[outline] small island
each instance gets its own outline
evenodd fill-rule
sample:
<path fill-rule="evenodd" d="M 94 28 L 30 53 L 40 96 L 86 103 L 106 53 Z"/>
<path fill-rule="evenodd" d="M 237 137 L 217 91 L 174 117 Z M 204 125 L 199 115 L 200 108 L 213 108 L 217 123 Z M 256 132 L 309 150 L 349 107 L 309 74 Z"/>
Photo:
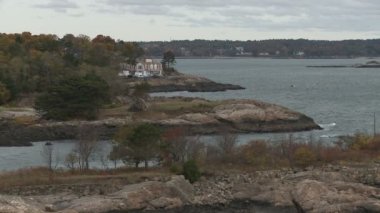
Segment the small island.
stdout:
<path fill-rule="evenodd" d="M 29 108 L 25 109 L 17 109 L 17 112 L 4 110 L 0 115 L 0 119 L 4 123 L 2 128 L 8 130 L 8 134 L 2 134 L 2 141 L 9 141 L 12 143 L 3 145 L 24 145 L 29 142 L 34 141 L 38 141 L 72 139 L 76 138 L 82 126 L 86 126 L 99 133 L 102 139 L 112 139 L 118 129 L 130 123 L 148 123 L 158 127 L 164 130 L 177 127 L 185 128 L 188 135 L 220 134 L 222 130 L 235 133 L 289 132 L 302 131 L 317 129 L 321 129 L 313 120 L 305 115 L 277 105 L 251 100 L 235 100 L 213 101 L 197 98 L 174 97 L 174 98 L 155 97 L 147 99 L 143 104 L 148 106 L 146 110 L 134 112 L 130 110 L 134 102 L 116 107 L 101 110 L 99 118 L 93 121 L 81 120 L 55 121 L 41 119 L 39 115 L 33 110 Z"/>
<path fill-rule="evenodd" d="M 380 68 L 380 62 L 376 61 L 370 61 L 364 64 L 346 65 L 311 65 L 305 67 L 312 68 L 351 68 Z"/>

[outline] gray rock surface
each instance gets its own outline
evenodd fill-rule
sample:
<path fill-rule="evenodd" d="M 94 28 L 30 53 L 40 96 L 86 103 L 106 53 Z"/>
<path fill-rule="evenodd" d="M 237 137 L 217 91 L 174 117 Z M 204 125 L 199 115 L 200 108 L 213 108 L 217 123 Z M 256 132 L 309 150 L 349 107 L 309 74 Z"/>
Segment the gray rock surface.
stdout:
<path fill-rule="evenodd" d="M 212 112 L 206 113 L 190 113 L 181 115 L 170 119 L 154 120 L 148 120 L 146 121 L 163 127 L 185 126 L 191 132 L 197 134 L 211 134 L 220 132 L 221 129 L 231 132 L 276 132 L 299 131 L 317 129 L 321 129 L 313 120 L 305 115 L 277 105 L 251 100 L 230 100 L 225 103 L 215 107 Z"/>
<path fill-rule="evenodd" d="M 13 196 L 8 196 L 0 195 L 0 212 L 3 213 L 43 213 L 44 211 L 35 203 L 31 200 Z"/>
<path fill-rule="evenodd" d="M 111 211 L 132 210 L 166 209 L 179 207 L 192 204 L 193 200 L 193 194 L 194 190 L 192 185 L 182 176 L 173 176 L 168 182 L 153 181 L 149 181 L 137 184 L 127 185 L 120 190 L 116 192 L 105 195 L 96 195 L 82 196 L 70 194 L 57 194 L 38 196 L 32 196 L 25 198 L 10 196 L 0 196 L 0 213 L 30 213 L 51 212 L 70 213 L 68 212 L 85 213 L 102 213 Z"/>
<path fill-rule="evenodd" d="M 191 213 L 191 207 L 209 212 L 216 207 L 220 209 L 225 205 L 228 210 L 231 202 L 242 201 L 239 205 L 254 209 L 265 206 L 265 209 L 285 209 L 289 212 L 295 211 L 320 213 L 325 212 L 380 212 L 380 189 L 373 185 L 367 185 L 365 176 L 371 176 L 378 171 L 380 165 L 374 164 L 355 167 L 336 166 L 327 166 L 319 168 L 309 168 L 304 171 L 296 171 L 288 169 L 242 173 L 222 173 L 218 175 L 204 177 L 198 182 L 192 185 L 181 176 L 174 176 L 170 179 L 164 179 L 153 181 L 148 181 L 137 184 L 127 185 L 116 191 L 111 191 L 104 194 L 90 194 L 86 195 L 69 193 L 68 192 L 37 196 L 25 196 L 21 197 L 9 196 L 0 196 L 0 212 L 12 213 L 35 212 L 86 213 L 90 212 L 99 213 L 112 211 L 121 212 L 128 210 L 140 211 L 145 210 L 153 210 L 160 212 L 169 209 L 182 209 L 186 206 L 186 211 Z M 243 205 L 246 200 L 250 205 Z M 240 208 L 235 205 L 233 209 Z"/>

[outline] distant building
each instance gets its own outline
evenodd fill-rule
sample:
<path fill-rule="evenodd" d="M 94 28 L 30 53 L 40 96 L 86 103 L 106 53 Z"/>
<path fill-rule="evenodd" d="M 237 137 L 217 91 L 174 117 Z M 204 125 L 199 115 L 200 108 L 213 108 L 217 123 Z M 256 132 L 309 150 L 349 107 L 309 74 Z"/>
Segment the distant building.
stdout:
<path fill-rule="evenodd" d="M 305 52 L 301 51 L 299 51 L 295 53 L 295 56 L 303 57 L 305 54 Z"/>
<path fill-rule="evenodd" d="M 237 51 L 237 55 L 243 55 L 244 53 L 244 47 L 235 47 L 236 51 Z"/>
<path fill-rule="evenodd" d="M 161 62 L 157 60 L 151 59 L 138 59 L 136 65 L 135 65 L 124 63 L 121 64 L 121 71 L 119 72 L 119 76 L 122 77 L 147 77 L 158 76 L 162 76 L 163 68 Z"/>
<path fill-rule="evenodd" d="M 251 56 L 252 54 L 252 52 L 245 52 L 245 51 L 244 47 L 235 47 L 236 51 L 236 55 L 239 56 Z"/>

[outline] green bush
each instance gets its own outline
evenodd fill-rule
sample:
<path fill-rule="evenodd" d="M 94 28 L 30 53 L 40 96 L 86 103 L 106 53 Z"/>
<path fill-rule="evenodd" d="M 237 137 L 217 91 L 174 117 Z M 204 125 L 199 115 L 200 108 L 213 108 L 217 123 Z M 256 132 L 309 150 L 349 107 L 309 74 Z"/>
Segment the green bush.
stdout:
<path fill-rule="evenodd" d="M 183 175 L 184 175 L 186 179 L 190 181 L 190 183 L 194 183 L 194 182 L 198 181 L 201 176 L 201 174 L 197 165 L 195 161 L 193 160 L 191 160 L 184 163 L 183 168 Z"/>

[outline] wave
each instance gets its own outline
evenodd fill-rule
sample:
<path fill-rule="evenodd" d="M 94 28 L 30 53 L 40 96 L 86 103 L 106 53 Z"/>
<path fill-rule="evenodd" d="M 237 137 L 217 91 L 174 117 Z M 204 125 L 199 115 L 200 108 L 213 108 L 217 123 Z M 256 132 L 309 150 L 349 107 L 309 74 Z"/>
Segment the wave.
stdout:
<path fill-rule="evenodd" d="M 331 123 L 327 124 L 319 124 L 320 127 L 324 129 L 328 129 L 336 126 L 338 124 L 334 123 Z"/>
<path fill-rule="evenodd" d="M 332 134 L 330 135 L 321 135 L 320 138 L 336 138 L 341 136 L 337 134 Z"/>

